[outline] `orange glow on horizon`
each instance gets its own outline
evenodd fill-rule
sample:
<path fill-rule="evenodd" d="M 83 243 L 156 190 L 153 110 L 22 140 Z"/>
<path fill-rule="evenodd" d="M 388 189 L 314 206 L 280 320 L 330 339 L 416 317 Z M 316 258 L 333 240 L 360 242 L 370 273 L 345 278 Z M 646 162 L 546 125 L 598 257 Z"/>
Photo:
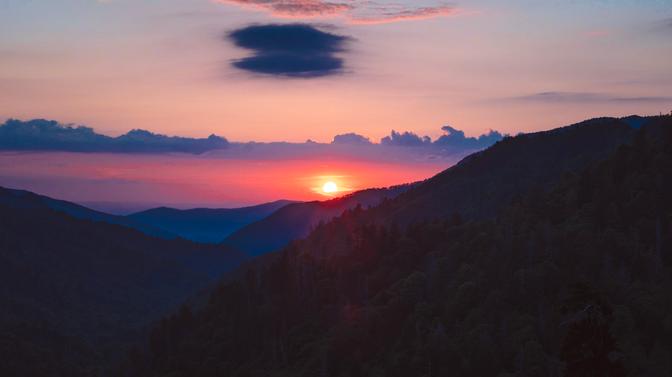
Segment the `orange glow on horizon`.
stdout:
<path fill-rule="evenodd" d="M 167 155 L 82 154 L 65 152 L 26 153 L 0 152 L 3 162 L 0 166 L 0 175 L 7 177 L 4 182 L 8 187 L 25 189 L 61 199 L 82 202 L 93 202 L 148 203 L 186 208 L 196 206 L 228 208 L 262 203 L 282 199 L 306 201 L 332 198 L 367 188 L 386 187 L 426 179 L 450 166 L 448 161 L 438 161 L 430 163 L 385 163 L 364 161 L 304 160 L 239 160 L 175 154 Z M 322 189 L 327 181 L 336 184 L 337 191 L 329 193 Z"/>

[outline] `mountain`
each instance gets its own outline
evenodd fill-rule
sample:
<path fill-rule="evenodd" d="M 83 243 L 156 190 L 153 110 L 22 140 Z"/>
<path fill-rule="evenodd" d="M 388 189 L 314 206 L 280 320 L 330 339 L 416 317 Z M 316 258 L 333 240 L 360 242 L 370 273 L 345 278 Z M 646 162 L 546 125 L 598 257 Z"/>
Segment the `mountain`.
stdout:
<path fill-rule="evenodd" d="M 559 180 L 564 172 L 577 171 L 590 163 L 604 158 L 618 146 L 631 140 L 641 125 L 646 123 L 651 118 L 643 118 L 635 122 L 638 127 L 632 127 L 631 117 L 626 119 L 610 118 L 600 118 L 548 131 L 508 137 L 484 151 L 470 155 L 455 166 L 412 188 L 407 186 L 392 193 L 384 203 L 376 195 L 385 193 L 381 191 L 368 192 L 362 196 L 333 201 L 304 203 L 287 206 L 267 218 L 242 228 L 225 239 L 223 243 L 255 255 L 278 249 L 286 245 L 292 240 L 305 237 L 315 225 L 339 215 L 346 209 L 353 208 L 362 197 L 374 199 L 361 205 L 373 205 L 377 207 L 366 214 L 371 222 L 405 225 L 424 220 L 445 218 L 458 214 L 467 218 L 486 218 L 495 215 L 498 210 L 516 197 L 534 190 L 544 190 Z"/>
<path fill-rule="evenodd" d="M 389 224 L 396 223 L 402 225 L 424 220 L 446 218 L 456 214 L 471 219 L 482 219 L 494 216 L 501 207 L 509 204 L 515 198 L 533 191 L 544 191 L 560 180 L 565 173 L 580 171 L 591 163 L 605 158 L 620 145 L 631 141 L 637 133 L 638 128 L 656 118 L 643 118 L 632 127 L 631 117 L 622 119 L 614 118 L 599 118 L 548 131 L 520 135 L 506 138 L 486 150 L 472 154 L 453 167 L 431 178 L 421 185 L 380 206 L 371 212 L 372 220 Z"/>
<path fill-rule="evenodd" d="M 413 183 L 386 188 L 362 190 L 342 197 L 324 201 L 318 201 L 288 204 L 264 219 L 250 224 L 236 231 L 224 239 L 223 244 L 228 245 L 252 255 L 259 255 L 279 249 L 294 240 L 305 237 L 316 226 L 321 222 L 328 221 L 346 211 L 359 205 L 366 207 L 378 205 L 387 199 L 391 199 L 413 187 Z"/>
<path fill-rule="evenodd" d="M 81 209 L 76 206 L 26 192 L 2 190 L 0 197 L 0 339 L 0 376 L 87 376 L 100 375 L 102 369 L 125 351 L 125 347 L 133 342 L 151 322 L 173 310 L 188 298 L 209 286 L 213 280 L 241 263 L 247 256 L 225 246 L 196 244 L 182 239 L 165 240 L 152 237 L 127 227 L 77 218 L 51 208 L 46 204 L 57 203 L 70 209 Z"/>
<path fill-rule="evenodd" d="M 139 230 L 146 234 L 166 239 L 172 239 L 177 237 L 177 235 L 130 218 L 112 215 L 91 209 L 71 202 L 55 199 L 23 190 L 18 190 L 0 187 L 0 205 L 4 205 L 10 207 L 20 209 L 49 209 L 60 212 L 76 218 L 81 219 L 120 225 Z"/>
<path fill-rule="evenodd" d="M 249 207 L 230 209 L 207 209 L 203 208 L 184 210 L 163 207 L 151 209 L 126 216 L 128 220 L 136 224 L 140 224 L 188 239 L 196 242 L 213 243 L 219 243 L 235 231 L 253 222 L 263 219 L 280 208 L 295 202 L 285 200 L 281 200 Z"/>
<path fill-rule="evenodd" d="M 591 122 L 545 134 L 519 136 L 501 143 L 370 211 L 357 207 L 318 227 L 306 238 L 251 264 L 214 290 L 206 307 L 194 313 L 187 310 L 160 321 L 151 333 L 145 353 L 134 353 L 127 364 L 128 376 L 440 376 L 668 376 L 672 374 L 672 297 L 672 148 L 672 117 L 651 118 L 634 134 L 617 120 Z M 452 195 L 487 179 L 478 175 L 498 179 L 508 191 L 513 187 L 526 191 L 503 203 L 510 193 L 482 198 L 484 205 L 470 210 L 448 194 L 445 202 L 434 202 L 437 215 L 453 214 L 429 221 L 409 222 L 403 227 L 370 221 L 384 212 L 398 219 L 408 215 L 413 202 L 432 215 L 423 199 L 436 198 L 446 189 Z M 547 165 L 557 173 L 553 175 L 533 170 Z M 463 185 L 458 190 L 444 185 L 447 179 Z M 527 190 L 534 178 L 544 190 Z M 530 148 L 538 162 L 523 161 Z M 599 154 L 582 148 L 592 141 Z M 569 147 L 575 153 L 566 153 L 553 146 Z M 487 186 L 476 193 L 490 194 Z M 455 209 L 468 209 L 463 217 Z M 626 142 L 615 146 L 618 136 Z M 473 194 L 463 200 L 473 203 Z M 560 165 L 573 169 L 561 172 Z M 574 143 L 565 142 L 568 133 Z"/>

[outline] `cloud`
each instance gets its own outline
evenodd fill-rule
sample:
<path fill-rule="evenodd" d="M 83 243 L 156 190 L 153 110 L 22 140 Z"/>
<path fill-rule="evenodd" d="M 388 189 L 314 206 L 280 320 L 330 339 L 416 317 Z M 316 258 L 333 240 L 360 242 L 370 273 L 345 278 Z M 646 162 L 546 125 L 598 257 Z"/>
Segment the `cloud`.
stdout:
<path fill-rule="evenodd" d="M 492 130 L 487 134 L 482 135 L 478 137 L 466 137 L 463 131 L 454 128 L 448 125 L 441 128 L 445 133 L 436 140 L 433 144 L 440 146 L 453 148 L 474 149 L 479 149 L 487 147 L 502 139 L 504 135 L 497 131 Z"/>
<path fill-rule="evenodd" d="M 118 137 L 111 137 L 97 133 L 90 127 L 64 125 L 55 121 L 39 119 L 24 121 L 11 119 L 0 125 L 0 150 L 11 151 L 60 151 L 98 153 L 151 153 L 156 154 L 177 152 L 195 154 L 201 154 L 226 159 L 264 160 L 305 159 L 349 159 L 390 162 L 409 161 L 421 162 L 442 159 L 456 160 L 468 153 L 487 147 L 501 139 L 503 135 L 495 131 L 477 137 L 465 137 L 464 132 L 448 126 L 443 127 L 444 135 L 433 141 L 427 136 L 422 137 L 412 132 L 399 132 L 393 131 L 379 143 L 372 143 L 368 137 L 354 133 L 336 135 L 331 143 L 321 143 L 308 140 L 303 143 L 277 142 L 230 142 L 225 138 L 213 135 L 207 138 L 170 137 L 143 130 L 134 130 Z"/>
<path fill-rule="evenodd" d="M 440 6 L 438 7 L 428 7 L 415 9 L 411 9 L 394 12 L 387 11 L 375 16 L 363 17 L 352 17 L 350 20 L 351 23 L 364 25 L 369 24 L 380 24 L 427 19 L 444 16 L 452 16 L 457 14 L 458 12 L 457 8 L 450 6 Z"/>
<path fill-rule="evenodd" d="M 276 16 L 287 17 L 311 17 L 333 15 L 341 13 L 353 9 L 353 4 L 342 2 L 334 2 L 318 0 L 216 0 L 220 3 L 230 4 L 255 9 L 269 11 Z"/>
<path fill-rule="evenodd" d="M 441 128 L 445 133 L 433 141 L 427 136 L 420 136 L 412 132 L 406 132 L 400 133 L 393 130 L 390 135 L 381 139 L 381 145 L 390 146 L 413 147 L 424 147 L 441 148 L 452 151 L 475 150 L 486 148 L 498 141 L 503 139 L 505 135 L 497 131 L 490 130 L 490 132 L 476 137 L 466 137 L 463 131 L 459 130 L 448 125 Z"/>
<path fill-rule="evenodd" d="M 330 17 L 342 17 L 348 22 L 354 24 L 379 24 L 406 21 L 418 20 L 455 15 L 459 12 L 457 8 L 444 1 L 434 0 L 419 0 L 403 3 L 397 1 L 387 0 L 372 1 L 368 0 L 263 0 L 214 0 L 219 3 L 233 5 L 255 10 L 265 11 L 276 17 L 283 18 L 300 18 L 304 19 Z"/>
<path fill-rule="evenodd" d="M 155 153 L 178 152 L 198 154 L 211 150 L 226 148 L 229 144 L 225 138 L 214 135 L 204 139 L 173 137 L 153 133 L 143 130 L 133 130 L 121 136 L 115 138 L 95 133 L 91 127 L 64 125 L 52 120 L 37 119 L 28 121 L 10 119 L 0 126 L 0 150 L 35 150 L 58 151 L 87 152 L 140 153 Z"/>
<path fill-rule="evenodd" d="M 518 97 L 510 98 L 510 100 L 519 101 L 527 101 L 551 103 L 585 103 L 608 102 L 637 102 L 642 103 L 646 102 L 650 103 L 667 102 L 672 101 L 672 97 L 668 96 L 621 96 L 602 93 L 580 92 L 544 92 Z"/>
<path fill-rule="evenodd" d="M 345 133 L 347 134 L 336 135 L 333 139 L 332 144 L 339 145 L 337 144 L 344 145 L 367 145 L 372 144 L 370 140 L 366 137 L 355 133 Z"/>
<path fill-rule="evenodd" d="M 381 144 L 389 146 L 415 146 L 431 145 L 431 139 L 427 136 L 421 137 L 414 133 L 410 132 L 399 133 L 393 130 L 390 135 L 385 137 L 381 139 Z"/>
<path fill-rule="evenodd" d="M 233 31 L 227 36 L 235 45 L 252 51 L 253 55 L 245 58 L 233 61 L 232 65 L 236 68 L 250 72 L 285 77 L 299 77 L 308 78 L 325 76 L 341 73 L 343 66 L 343 60 L 334 54 L 345 51 L 345 45 L 351 38 L 322 31 L 310 25 L 304 24 L 269 24 L 267 25 L 254 25 Z"/>

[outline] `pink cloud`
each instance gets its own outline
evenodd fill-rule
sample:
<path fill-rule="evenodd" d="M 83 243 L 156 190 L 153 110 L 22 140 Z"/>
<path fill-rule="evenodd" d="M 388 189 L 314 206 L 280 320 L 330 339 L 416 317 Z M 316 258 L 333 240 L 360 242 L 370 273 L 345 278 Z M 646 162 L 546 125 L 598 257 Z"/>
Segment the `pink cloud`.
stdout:
<path fill-rule="evenodd" d="M 354 24 L 361 24 L 365 25 L 370 24 L 381 24 L 405 21 L 421 20 L 439 17 L 453 16 L 458 13 L 458 9 L 451 6 L 442 6 L 438 7 L 426 7 L 417 9 L 400 11 L 401 12 L 390 12 L 384 13 L 378 16 L 366 17 L 354 17 L 350 19 L 350 22 Z"/>
<path fill-rule="evenodd" d="M 396 3 L 384 3 L 361 0 L 336 0 L 332 1 L 320 0 L 214 0 L 215 2 L 269 12 L 275 17 L 288 18 L 343 17 L 348 23 L 362 25 L 383 24 L 404 21 L 420 20 L 438 17 L 452 16 L 458 13 L 458 9 L 452 6 L 442 4 L 421 6 L 417 4 L 413 5 L 400 5 Z"/>
<path fill-rule="evenodd" d="M 280 17 L 309 17 L 330 16 L 339 14 L 353 9 L 353 4 L 342 2 L 332 2 L 320 0 L 227 0 L 216 0 L 216 2 L 235 5 L 269 11 L 274 15 Z"/>

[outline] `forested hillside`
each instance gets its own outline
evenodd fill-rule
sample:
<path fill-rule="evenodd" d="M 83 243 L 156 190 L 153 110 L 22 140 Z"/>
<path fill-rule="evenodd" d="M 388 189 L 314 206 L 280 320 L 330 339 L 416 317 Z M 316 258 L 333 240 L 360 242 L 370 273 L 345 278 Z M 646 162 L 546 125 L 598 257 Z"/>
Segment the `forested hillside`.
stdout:
<path fill-rule="evenodd" d="M 97 376 L 126 352 L 126 346 L 137 340 L 151 322 L 174 310 L 185 300 L 211 284 L 213 280 L 245 259 L 244 254 L 219 246 L 201 245 L 182 240 L 166 240 L 156 239 L 122 226 L 79 219 L 39 206 L 11 208 L 0 204 L 0 335 L 0 376 Z"/>
<path fill-rule="evenodd" d="M 432 221 L 411 222 L 403 227 L 371 222 L 371 212 L 357 208 L 316 229 L 306 240 L 295 242 L 263 264 L 253 264 L 240 273 L 241 278 L 223 282 L 212 294 L 207 308 L 193 313 L 187 309 L 158 323 L 149 338 L 146 351 L 132 353 L 126 366 L 129 375 L 138 376 L 513 376 L 670 376 L 672 372 L 672 193 L 672 118 L 657 118 L 602 161 L 576 172 L 558 172 L 553 187 L 516 195 L 494 216 L 476 220 L 458 210 Z M 399 208 L 410 208 L 419 194 L 411 191 L 395 200 Z M 498 144 L 534 147 L 525 136 Z M 424 192 L 441 192 L 441 188 L 424 186 Z M 601 139 L 598 134 L 591 141 L 610 140 L 608 133 Z M 502 155 L 501 165 L 515 170 Z"/>
<path fill-rule="evenodd" d="M 385 203 L 367 214 L 373 222 L 405 225 L 424 220 L 445 218 L 457 213 L 468 219 L 483 219 L 495 215 L 500 208 L 507 205 L 517 196 L 524 195 L 533 190 L 546 190 L 556 184 L 565 172 L 578 172 L 590 164 L 605 158 L 615 150 L 619 145 L 630 142 L 638 130 L 628 118 L 597 118 L 573 125 L 546 131 L 508 137 L 485 150 L 468 156 L 459 163 L 396 198 Z M 642 118 L 638 126 L 649 125 L 658 121 L 652 117 Z"/>

